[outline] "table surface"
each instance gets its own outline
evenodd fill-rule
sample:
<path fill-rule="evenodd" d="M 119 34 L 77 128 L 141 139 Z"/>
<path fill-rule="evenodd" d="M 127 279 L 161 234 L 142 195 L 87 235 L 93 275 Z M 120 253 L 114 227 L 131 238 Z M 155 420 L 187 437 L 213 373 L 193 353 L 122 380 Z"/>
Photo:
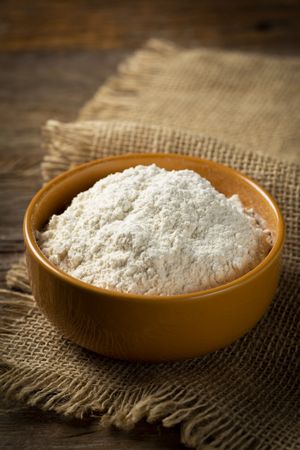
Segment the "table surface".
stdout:
<path fill-rule="evenodd" d="M 41 183 L 39 166 L 43 153 L 40 143 L 40 129 L 47 119 L 54 118 L 64 121 L 73 121 L 81 105 L 90 98 L 96 89 L 116 68 L 119 62 L 151 37 L 163 38 L 188 46 L 210 46 L 280 54 L 299 54 L 300 34 L 300 3 L 296 0 L 275 1 L 231 0 L 185 0 L 126 0 L 122 1 L 52 0 L 2 0 L 0 6 L 0 153 L 0 204 L 3 212 L 0 218 L 0 287 L 5 287 L 5 272 L 23 251 L 21 224 L 26 205 Z M 90 423 L 64 418 L 21 405 L 2 401 L 0 405 L 0 447 L 10 449 L 92 449 L 121 450 L 182 449 L 179 429 L 166 430 L 159 425 L 139 424 L 132 432 L 124 432 L 113 429 L 101 430 L 96 422 Z"/>

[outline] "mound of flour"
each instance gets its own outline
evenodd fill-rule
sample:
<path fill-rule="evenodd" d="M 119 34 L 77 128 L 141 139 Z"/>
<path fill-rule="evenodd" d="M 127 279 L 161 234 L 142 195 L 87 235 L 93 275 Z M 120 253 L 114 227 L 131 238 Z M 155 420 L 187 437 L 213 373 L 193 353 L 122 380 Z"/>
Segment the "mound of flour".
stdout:
<path fill-rule="evenodd" d="M 237 196 L 228 199 L 220 193 L 206 180 L 191 170 L 169 171 L 151 165 L 132 168 L 109 176 L 99 181 L 88 190 L 76 196 L 69 207 L 60 215 L 53 215 L 46 228 L 38 237 L 40 247 L 51 262 L 72 276 L 99 287 L 131 293 L 144 294 L 170 295 L 190 292 L 210 288 L 234 279 L 249 271 L 263 259 L 270 250 L 268 235 L 259 225 L 253 215 L 246 214 Z"/>

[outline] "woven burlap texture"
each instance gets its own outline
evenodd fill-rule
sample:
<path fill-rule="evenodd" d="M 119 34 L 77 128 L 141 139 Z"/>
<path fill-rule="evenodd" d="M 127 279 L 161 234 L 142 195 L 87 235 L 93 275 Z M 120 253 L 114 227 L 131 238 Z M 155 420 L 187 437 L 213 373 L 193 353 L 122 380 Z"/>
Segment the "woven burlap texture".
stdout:
<path fill-rule="evenodd" d="M 299 166 L 257 153 L 243 151 L 232 145 L 224 144 L 221 140 L 175 128 L 137 123 L 104 120 L 63 124 L 50 120 L 44 130 L 44 140 L 47 153 L 42 168 L 44 181 L 72 166 L 95 158 L 131 152 L 173 152 L 200 156 L 227 164 L 244 172 L 257 180 L 277 198 L 284 214 L 287 230 L 282 276 L 277 296 L 267 314 L 250 333 L 228 348 L 203 357 L 183 362 L 158 364 L 145 364 L 116 361 L 93 354 L 67 341 L 53 328 L 36 307 L 31 295 L 24 263 L 20 262 L 12 268 L 7 277 L 9 286 L 13 291 L 1 291 L 1 351 L 2 373 L 0 379 L 1 389 L 8 395 L 44 409 L 80 417 L 84 416 L 97 417 L 103 425 L 113 424 L 121 428 L 131 427 L 144 417 L 150 422 L 160 420 L 166 427 L 181 424 L 182 443 L 198 449 L 295 449 L 299 445 L 298 410 L 299 386 L 297 382 L 299 363 L 296 350 L 299 339 L 297 328 L 299 321 L 299 282 L 300 276 L 299 247 L 300 233 L 299 229 L 300 199 Z M 156 78 L 158 69 L 169 50 L 173 56 L 175 49 L 171 46 L 162 45 L 162 55 L 158 50 L 158 44 L 154 43 L 132 60 L 147 57 L 146 69 L 136 81 L 136 92 L 123 92 L 117 78 L 109 82 L 109 96 L 113 98 L 111 106 L 105 93 L 102 102 L 100 93 L 82 110 L 82 115 L 90 118 L 93 110 L 97 119 L 103 114 L 106 120 L 115 109 L 120 95 L 120 111 L 125 104 L 124 96 L 132 96 L 132 106 L 137 106 L 137 95 L 142 106 L 142 87 L 147 77 Z M 148 58 L 148 52 L 153 52 L 153 70 Z M 135 76 L 132 72 L 126 80 L 134 83 Z"/>
<path fill-rule="evenodd" d="M 80 115 L 81 120 L 110 119 L 127 120 L 166 126 L 176 126 L 209 135 L 226 142 L 230 142 L 254 151 L 258 149 L 289 161 L 300 161 L 299 143 L 300 137 L 299 115 L 300 107 L 300 60 L 296 57 L 270 56 L 206 49 L 196 49 L 184 50 L 161 41 L 151 40 L 146 47 L 120 66 L 118 75 L 110 79 L 83 108 Z"/>

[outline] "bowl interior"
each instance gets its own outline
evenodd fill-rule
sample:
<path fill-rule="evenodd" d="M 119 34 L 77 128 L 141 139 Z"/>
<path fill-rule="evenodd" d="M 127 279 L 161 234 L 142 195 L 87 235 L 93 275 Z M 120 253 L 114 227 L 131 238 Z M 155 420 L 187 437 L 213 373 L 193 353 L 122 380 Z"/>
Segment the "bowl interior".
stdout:
<path fill-rule="evenodd" d="M 217 190 L 228 196 L 238 194 L 245 207 L 254 209 L 266 222 L 267 226 L 272 232 L 274 244 L 278 236 L 280 218 L 278 209 L 267 193 L 252 181 L 241 174 L 226 166 L 211 161 L 176 155 L 152 154 L 144 154 L 138 155 L 134 154 L 94 161 L 80 166 L 61 175 L 46 185 L 35 198 L 36 200 L 32 206 L 30 217 L 30 226 L 33 237 L 35 230 L 41 230 L 46 224 L 51 216 L 63 212 L 70 203 L 74 196 L 90 187 L 98 180 L 108 175 L 140 164 L 147 165 L 154 163 L 160 167 L 170 170 L 191 169 L 208 179 Z"/>

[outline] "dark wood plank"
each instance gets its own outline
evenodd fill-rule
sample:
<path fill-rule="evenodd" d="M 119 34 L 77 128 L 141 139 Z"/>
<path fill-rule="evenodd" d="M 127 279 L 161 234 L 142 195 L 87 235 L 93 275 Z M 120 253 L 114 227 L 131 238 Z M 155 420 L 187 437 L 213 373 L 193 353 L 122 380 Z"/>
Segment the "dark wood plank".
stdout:
<path fill-rule="evenodd" d="M 218 0 L 154 0 L 150 1 L 130 0 L 91 1 L 81 0 L 49 0 L 24 2 L 23 0 L 2 0 L 1 4 L 0 49 L 15 51 L 19 50 L 93 48 L 101 49 L 136 48 L 143 41 L 153 36 L 174 40 L 181 43 L 262 49 L 292 51 L 299 45 L 300 31 L 299 25 L 300 9 L 298 0 L 275 0 L 271 1 L 235 0 L 228 1 Z"/>
<path fill-rule="evenodd" d="M 179 430 L 163 429 L 161 425 L 150 425 L 144 422 L 138 424 L 136 428 L 128 432 L 115 429 L 101 429 L 97 421 L 86 421 L 60 417 L 52 413 L 42 413 L 34 408 L 24 408 L 20 406 L 3 404 L 0 408 L 0 429 L 1 449 L 44 450 L 73 449 L 122 450 L 151 450 L 156 449 L 171 450 L 183 450 L 184 446 L 180 444 L 178 437 Z"/>

